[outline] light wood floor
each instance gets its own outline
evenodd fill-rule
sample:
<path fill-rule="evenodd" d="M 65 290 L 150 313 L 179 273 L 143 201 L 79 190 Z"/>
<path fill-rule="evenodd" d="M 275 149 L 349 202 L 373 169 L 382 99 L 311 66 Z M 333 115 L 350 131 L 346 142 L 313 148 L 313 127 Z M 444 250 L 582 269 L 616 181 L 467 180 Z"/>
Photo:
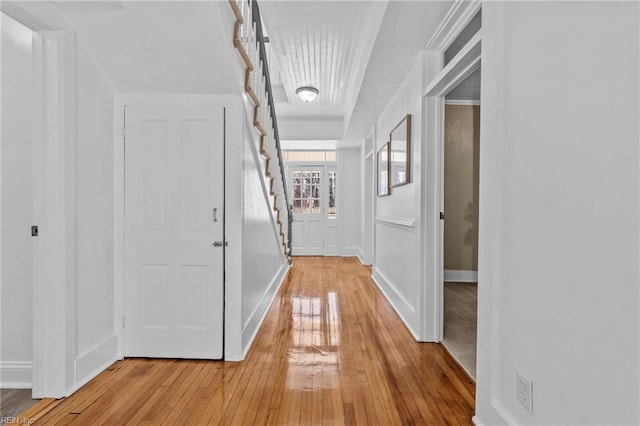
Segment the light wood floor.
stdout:
<path fill-rule="evenodd" d="M 38 401 L 31 398 L 32 393 L 32 389 L 0 389 L 0 417 L 13 417 L 17 414 L 23 411 Z"/>
<path fill-rule="evenodd" d="M 242 425 L 282 424 L 297 425 L 318 424 L 353 425 L 472 425 L 475 385 L 441 345 L 415 342 L 397 315 L 370 279 L 371 269 L 361 266 L 356 258 L 294 258 L 294 266 L 274 302 L 246 360 L 234 362 L 128 359 L 116 363 L 69 398 L 58 401 L 44 401 L 21 416 L 38 418 L 38 424 L 209 424 Z"/>

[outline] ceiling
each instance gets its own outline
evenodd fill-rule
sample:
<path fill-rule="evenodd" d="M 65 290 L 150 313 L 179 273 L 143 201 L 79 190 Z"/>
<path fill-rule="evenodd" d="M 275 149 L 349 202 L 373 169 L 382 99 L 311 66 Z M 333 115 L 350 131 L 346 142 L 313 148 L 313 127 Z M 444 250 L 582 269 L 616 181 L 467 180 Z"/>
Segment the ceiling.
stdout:
<path fill-rule="evenodd" d="M 220 59 L 230 56 L 232 21 L 221 13 L 221 7 L 229 8 L 227 2 L 179 1 L 121 1 L 99 0 L 95 1 L 55 1 L 51 3 L 77 33 L 80 46 L 92 55 L 116 91 L 136 93 L 217 93 L 222 94 L 239 93 L 240 89 L 229 83 L 237 78 L 237 70 L 230 66 L 224 66 L 225 61 Z M 225 35 L 228 40 L 220 44 Z"/>
<path fill-rule="evenodd" d="M 289 2 L 265 1 L 261 3 L 261 11 L 270 42 L 270 48 L 280 73 L 280 77 L 286 96 L 279 105 L 278 112 L 284 116 L 311 114 L 318 116 L 344 115 L 349 102 L 356 96 L 362 80 L 377 31 L 386 7 L 385 2 L 319 1 Z M 295 93 L 296 89 L 302 86 L 314 86 L 321 90 L 318 98 L 312 103 L 305 103 L 298 99 Z"/>
<path fill-rule="evenodd" d="M 339 140 L 339 146 L 358 146 L 371 130 L 374 124 L 414 67 L 418 57 L 453 3 L 453 0 L 440 1 L 422 0 L 405 1 L 387 0 L 293 0 L 289 1 L 259 0 L 267 35 L 274 96 L 281 138 L 288 140 Z M 238 73 L 239 61 L 232 46 L 233 18 L 227 1 L 130 1 L 99 0 L 95 1 L 55 1 L 51 3 L 78 35 L 79 43 L 95 60 L 117 92 L 144 93 L 202 93 L 239 94 L 242 88 L 242 75 Z M 314 85 L 321 92 L 314 103 L 302 103 L 294 94 L 300 85 Z"/>
<path fill-rule="evenodd" d="M 266 31 L 269 37 L 270 65 L 281 139 L 312 140 L 341 139 L 340 146 L 359 145 L 416 63 L 419 52 L 423 49 L 453 3 L 449 1 L 320 1 L 316 0 L 282 1 L 261 0 L 260 7 Z M 295 91 L 298 87 L 307 85 L 317 87 L 320 93 L 314 103 L 304 103 L 296 98 Z"/>

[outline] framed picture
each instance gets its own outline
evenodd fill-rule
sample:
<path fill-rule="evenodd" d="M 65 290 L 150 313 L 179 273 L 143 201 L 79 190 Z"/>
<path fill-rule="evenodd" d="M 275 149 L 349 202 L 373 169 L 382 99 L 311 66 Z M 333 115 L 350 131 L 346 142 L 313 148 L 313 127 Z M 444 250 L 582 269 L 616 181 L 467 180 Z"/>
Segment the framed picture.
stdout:
<path fill-rule="evenodd" d="M 377 154 L 377 196 L 385 196 L 390 195 L 389 178 L 389 144 L 387 141 Z"/>
<path fill-rule="evenodd" d="M 401 186 L 410 183 L 410 170 L 411 158 L 410 154 L 411 140 L 411 115 L 407 114 L 400 122 L 390 133 L 389 165 L 390 183 L 389 188 Z"/>

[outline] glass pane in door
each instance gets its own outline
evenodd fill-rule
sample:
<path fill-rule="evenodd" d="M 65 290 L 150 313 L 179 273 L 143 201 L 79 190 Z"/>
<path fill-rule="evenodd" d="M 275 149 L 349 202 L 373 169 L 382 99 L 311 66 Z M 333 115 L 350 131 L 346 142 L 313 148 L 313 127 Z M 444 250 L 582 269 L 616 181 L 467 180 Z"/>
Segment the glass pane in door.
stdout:
<path fill-rule="evenodd" d="M 293 209 L 294 213 L 311 214 L 317 214 L 321 212 L 321 172 L 312 170 L 294 170 L 292 174 L 292 193 Z"/>
<path fill-rule="evenodd" d="M 331 169 L 328 173 L 328 182 L 329 186 L 328 191 L 328 210 L 327 214 L 329 219 L 334 219 L 336 216 L 336 171 Z"/>

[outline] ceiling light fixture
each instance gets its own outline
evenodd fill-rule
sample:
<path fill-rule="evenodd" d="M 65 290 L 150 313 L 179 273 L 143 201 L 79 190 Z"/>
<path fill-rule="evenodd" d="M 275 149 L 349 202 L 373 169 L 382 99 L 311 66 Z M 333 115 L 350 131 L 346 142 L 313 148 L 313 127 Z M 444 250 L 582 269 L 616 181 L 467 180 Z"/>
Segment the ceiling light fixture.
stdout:
<path fill-rule="evenodd" d="M 311 102 L 315 100 L 319 93 L 318 89 L 314 87 L 310 86 L 304 86 L 299 88 L 295 91 L 300 100 L 307 103 Z"/>

